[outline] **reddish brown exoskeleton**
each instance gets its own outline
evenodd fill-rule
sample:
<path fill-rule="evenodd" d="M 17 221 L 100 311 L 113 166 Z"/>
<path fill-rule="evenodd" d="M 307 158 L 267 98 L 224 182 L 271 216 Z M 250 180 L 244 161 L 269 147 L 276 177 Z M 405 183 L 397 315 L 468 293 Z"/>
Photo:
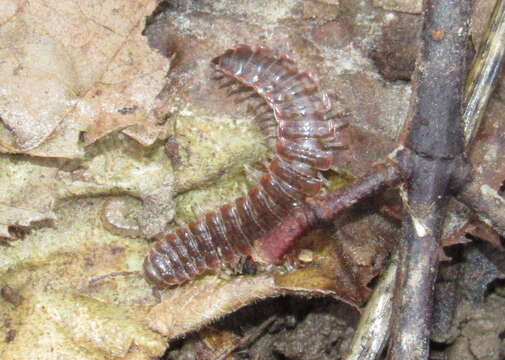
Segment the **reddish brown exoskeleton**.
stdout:
<path fill-rule="evenodd" d="M 225 85 L 235 84 L 240 87 L 247 87 L 261 97 L 264 103 L 257 112 L 256 119 L 264 131 L 275 140 L 275 154 L 266 171 L 260 178 L 258 185 L 249 190 L 247 196 L 238 198 L 231 204 L 224 205 L 217 211 L 208 213 L 204 217 L 170 233 L 163 239 L 155 243 L 145 260 L 144 267 L 147 277 L 160 288 L 182 283 L 210 269 L 215 269 L 223 265 L 235 263 L 238 259 L 251 254 L 253 241 L 266 234 L 308 197 L 316 195 L 321 189 L 320 170 L 327 170 L 333 163 L 333 147 L 340 145 L 335 143 L 335 133 L 338 127 L 328 116 L 331 106 L 327 95 L 319 89 L 319 83 L 313 74 L 299 71 L 291 58 L 287 56 L 276 57 L 272 51 L 261 46 L 255 50 L 245 45 L 239 45 L 212 60 L 213 67 L 229 82 Z"/>

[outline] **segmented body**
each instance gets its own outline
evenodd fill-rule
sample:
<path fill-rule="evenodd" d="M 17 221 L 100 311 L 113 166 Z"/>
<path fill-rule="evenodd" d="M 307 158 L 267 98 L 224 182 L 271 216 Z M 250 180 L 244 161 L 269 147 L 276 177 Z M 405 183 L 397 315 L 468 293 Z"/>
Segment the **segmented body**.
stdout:
<path fill-rule="evenodd" d="M 258 113 L 256 117 L 260 124 L 275 140 L 275 154 L 266 171 L 261 177 L 258 184 L 249 191 L 247 196 L 238 198 L 233 203 L 222 206 L 219 210 L 207 214 L 202 218 L 172 232 L 163 239 L 155 243 L 145 260 L 144 267 L 147 277 L 159 287 L 180 284 L 208 270 L 236 262 L 239 258 L 250 255 L 252 250 L 252 241 L 266 234 L 307 197 L 313 196 L 320 191 L 321 183 L 318 172 L 330 168 L 333 158 L 331 148 L 334 144 L 335 124 L 326 117 L 331 107 L 327 95 L 319 89 L 318 81 L 312 74 L 298 71 L 293 60 L 286 56 L 277 57 L 268 49 L 261 47 L 254 50 L 248 46 L 240 45 L 211 60 L 215 69 L 234 82 L 254 90 L 268 106 L 268 111 Z"/>

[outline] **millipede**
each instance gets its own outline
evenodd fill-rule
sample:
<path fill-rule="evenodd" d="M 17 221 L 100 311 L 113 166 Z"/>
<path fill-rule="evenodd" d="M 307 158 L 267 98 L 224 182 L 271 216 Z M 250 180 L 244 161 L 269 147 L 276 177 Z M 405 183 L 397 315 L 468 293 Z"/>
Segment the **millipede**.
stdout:
<path fill-rule="evenodd" d="M 251 255 L 254 241 L 268 233 L 308 197 L 314 196 L 320 191 L 322 182 L 320 172 L 329 169 L 333 162 L 334 148 L 342 145 L 336 139 L 336 132 L 344 123 L 337 122 L 330 115 L 331 104 L 328 95 L 319 89 L 319 82 L 315 75 L 309 72 L 300 72 L 290 56 L 284 55 L 278 57 L 272 50 L 261 46 L 254 49 L 246 45 L 238 45 L 210 61 L 219 75 L 218 80 L 224 80 L 222 87 L 230 87 L 230 94 L 241 94 L 244 100 L 252 94 L 260 98 L 262 103 L 255 108 L 255 120 L 273 142 L 274 155 L 266 170 L 259 177 L 258 184 L 249 190 L 246 196 L 237 198 L 233 203 L 224 205 L 217 210 L 206 214 L 201 218 L 173 231 L 154 244 L 144 261 L 144 270 L 148 279 L 158 287 L 166 287 L 183 283 L 209 270 L 214 270 L 222 266 L 229 266 Z"/>

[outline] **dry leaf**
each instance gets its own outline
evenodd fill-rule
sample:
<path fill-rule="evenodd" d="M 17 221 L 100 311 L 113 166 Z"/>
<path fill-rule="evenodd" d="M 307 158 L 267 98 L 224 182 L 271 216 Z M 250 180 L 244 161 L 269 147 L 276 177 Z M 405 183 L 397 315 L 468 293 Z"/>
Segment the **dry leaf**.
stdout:
<path fill-rule="evenodd" d="M 472 144 L 469 154 L 470 160 L 474 166 L 473 168 L 474 174 L 481 183 L 486 185 L 490 191 L 496 191 L 496 193 L 503 196 L 503 191 L 505 188 L 505 163 L 503 160 L 503 151 L 505 144 L 505 121 L 503 114 L 505 107 L 503 100 L 505 93 L 504 87 L 502 85 L 505 80 L 505 73 L 502 72 L 497 80 L 496 94 L 490 98 L 485 114 L 480 127 Z M 485 0 L 475 3 L 476 7 L 472 13 L 472 38 L 475 43 L 475 47 L 478 48 L 495 4 L 496 0 Z"/>
<path fill-rule="evenodd" d="M 380 216 L 371 214 L 359 218 L 356 213 L 353 221 L 343 225 L 342 219 L 337 219 L 335 227 L 327 228 L 312 232 L 310 235 L 299 240 L 298 247 L 312 249 L 314 258 L 301 269 L 275 276 L 276 285 L 281 288 L 295 293 L 311 295 L 330 295 L 357 307 L 367 300 L 370 294 L 369 283 L 381 270 L 385 263 L 391 249 L 399 235 L 395 226 Z"/>
<path fill-rule="evenodd" d="M 148 359 L 162 354 L 166 345 L 164 339 L 147 329 L 144 316 L 155 301 L 150 288 L 138 271 L 148 246 L 145 242 L 112 235 L 100 223 L 100 214 L 104 199 L 83 199 L 69 202 L 55 211 L 59 219 L 52 228 L 46 228 L 31 232 L 21 241 L 14 242 L 0 253 L 0 284 L 6 284 L 23 298 L 19 306 L 12 305 L 5 299 L 0 300 L 0 322 L 10 326 L 1 329 L 0 339 L 7 339 L 9 334 L 16 334 L 14 339 L 0 342 L 0 353 L 7 359 L 47 358 L 74 359 L 90 359 L 129 358 L 130 352 L 137 354 L 137 359 Z M 26 346 L 34 343 L 38 346 Z"/>
<path fill-rule="evenodd" d="M 87 1 L 79 3 L 55 1 L 39 1 L 7 0 L 1 2 L 0 56 L 3 60 L 0 70 L 0 116 L 5 126 L 0 130 L 0 143 L 5 152 L 24 152 L 30 155 L 73 158 L 83 156 L 82 144 L 78 141 L 80 132 L 87 131 L 86 143 L 90 144 L 108 133 L 134 125 L 138 125 L 138 131 L 129 132 L 145 145 L 152 144 L 161 128 L 156 125 L 156 97 L 163 87 L 170 62 L 148 47 L 146 40 L 141 34 L 145 24 L 145 18 L 153 11 L 157 1 L 147 0 L 141 2 L 115 1 Z"/>
<path fill-rule="evenodd" d="M 473 10 L 471 15 L 472 17 L 470 25 L 471 25 L 471 39 L 477 49 L 479 47 L 488 23 L 490 17 L 497 1 L 495 0 L 481 0 L 473 4 Z"/>
<path fill-rule="evenodd" d="M 230 331 L 225 330 L 221 329 L 215 329 L 211 327 L 206 327 L 200 331 L 199 335 L 202 342 L 208 350 L 208 352 L 212 354 L 212 356 L 217 357 L 224 354 L 229 353 L 234 349 L 235 349 L 240 342 L 240 337 L 236 334 Z"/>
<path fill-rule="evenodd" d="M 500 189 L 505 183 L 505 163 L 503 160 L 503 150 L 505 146 L 505 120 L 502 113 L 505 109 L 505 105 L 499 98 L 493 97 L 490 101 L 488 108 L 481 127 L 478 132 L 470 153 L 470 159 L 474 167 L 474 172 L 475 176 L 490 188 L 498 193 Z M 502 83 L 505 79 L 503 75 L 499 80 Z"/>
<path fill-rule="evenodd" d="M 190 331 L 197 329 L 234 311 L 251 302 L 265 298 L 280 295 L 279 291 L 275 288 L 272 276 L 266 275 L 242 276 L 225 281 L 214 277 L 175 288 L 166 292 L 162 297 L 162 301 L 151 309 L 148 318 L 150 328 L 169 338 L 178 337 Z"/>
<path fill-rule="evenodd" d="M 132 213 L 130 218 L 135 224 L 137 236 L 153 237 L 166 230 L 167 223 L 174 217 L 174 205 L 172 199 L 174 195 L 174 181 L 170 166 L 167 162 L 162 148 L 147 149 L 122 135 L 115 137 L 111 137 L 90 148 L 85 159 L 81 161 L 64 163 L 53 159 L 39 159 L 29 158 L 13 160 L 7 157 L 0 157 L 0 166 L 3 170 L 0 174 L 0 202 L 11 207 L 32 212 L 32 216 L 43 213 L 46 218 L 54 217 L 53 209 L 60 203 L 74 197 L 109 195 L 130 195 L 115 201 L 127 202 Z M 9 216 L 11 220 L 20 215 L 19 212 L 3 215 L 3 217 Z M 41 223 L 42 217 L 36 223 L 47 226 L 50 222 Z M 11 224 L 0 220 L 0 224 Z M 132 198 L 140 200 L 135 202 Z"/>
<path fill-rule="evenodd" d="M 15 335 L 2 352 L 2 358 L 12 360 L 33 359 L 46 360 L 61 359 L 107 359 L 111 358 L 124 359 L 130 358 L 132 352 L 137 353 L 137 359 L 150 359 L 163 353 L 165 346 L 163 338 L 145 328 L 124 309 L 82 296 L 72 296 L 55 293 L 49 294 L 33 294 L 10 314 L 12 321 L 10 328 L 15 329 Z"/>

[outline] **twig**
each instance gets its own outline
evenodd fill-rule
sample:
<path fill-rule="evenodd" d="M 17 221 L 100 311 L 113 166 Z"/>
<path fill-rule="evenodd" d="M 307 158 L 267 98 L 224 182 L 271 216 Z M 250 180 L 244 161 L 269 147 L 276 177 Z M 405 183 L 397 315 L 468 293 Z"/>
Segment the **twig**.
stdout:
<path fill-rule="evenodd" d="M 361 316 L 356 332 L 353 338 L 349 352 L 344 359 L 347 360 L 375 360 L 381 355 L 389 334 L 389 328 L 392 310 L 391 304 L 398 262 L 398 253 L 396 250 L 392 256 L 391 262 L 387 269 L 382 276 Z"/>
<path fill-rule="evenodd" d="M 480 46 L 467 81 L 465 96 L 466 108 L 463 117 L 465 128 L 465 139 L 468 147 L 474 138 L 478 130 L 490 97 L 495 87 L 503 62 L 505 50 L 505 1 L 497 1 L 489 22 L 484 38 Z M 479 219 L 492 227 L 505 237 L 505 199 L 498 194 L 496 190 L 484 183 L 482 179 L 474 178 L 457 197 L 463 203 L 474 210 Z"/>
<path fill-rule="evenodd" d="M 296 239 L 304 232 L 322 223 L 327 223 L 349 209 L 361 200 L 370 196 L 387 187 L 397 185 L 400 180 L 400 172 L 398 168 L 390 162 L 376 164 L 371 171 L 362 177 L 320 198 L 312 199 L 298 209 L 296 213 L 288 217 L 266 236 L 258 240 L 257 246 L 261 253 L 264 260 L 274 263 L 281 261 L 282 257 L 291 249 Z"/>
<path fill-rule="evenodd" d="M 394 313 L 388 359 L 393 360 L 417 360 L 428 359 L 433 296 L 433 290 L 438 269 L 439 243 L 449 192 L 458 176 L 457 183 L 462 183 L 461 175 L 465 174 L 464 149 L 464 137 L 461 119 L 461 111 L 463 88 L 463 78 L 466 70 L 465 63 L 468 35 L 468 23 L 470 8 L 470 0 L 452 0 L 440 1 L 424 0 L 424 17 L 421 52 L 418 58 L 413 81 L 415 92 L 411 102 L 410 120 L 407 124 L 408 133 L 405 140 L 406 151 L 398 154 L 397 158 L 408 179 L 402 192 L 404 211 L 402 226 L 402 238 L 399 245 L 400 261 L 397 276 L 393 307 Z"/>
<path fill-rule="evenodd" d="M 458 196 L 457 198 L 467 206 L 473 210 L 480 220 L 492 227 L 502 235 L 505 237 L 505 198 L 499 195 L 497 191 L 488 185 L 483 183 L 478 179 L 473 179 Z"/>
<path fill-rule="evenodd" d="M 293 218 L 280 225 L 269 238 L 284 238 L 285 251 L 299 234 L 322 221 L 329 221 L 360 200 L 378 191 L 387 185 L 396 185 L 400 178 L 398 170 L 387 165 L 378 174 L 370 173 L 366 176 L 333 193 L 327 194 L 327 198 L 314 201 L 301 210 L 303 221 Z M 484 39 L 478 61 L 474 62 L 471 79 L 466 89 L 466 100 L 469 106 L 464 115 L 465 127 L 467 131 L 466 144 L 470 142 L 475 133 L 495 83 L 503 57 L 505 24 L 504 3 L 498 2 L 491 20 L 490 29 L 486 35 L 492 39 Z M 504 201 L 496 191 L 474 179 L 457 197 L 461 201 L 474 210 L 479 218 L 504 234 L 505 222 Z M 425 325 L 415 331 L 416 335 L 408 341 L 401 341 L 405 336 L 401 326 L 396 325 L 396 332 L 393 337 L 392 348 L 396 338 L 396 346 L 408 346 L 403 353 L 410 353 L 412 357 L 404 357 L 398 353 L 397 358 L 402 359 L 416 358 L 423 359 L 413 350 L 422 345 L 421 356 L 427 356 L 429 326 L 431 314 L 431 287 L 425 286 L 426 292 L 421 291 L 421 297 L 416 301 L 417 321 Z M 371 326 L 367 334 L 366 325 L 361 325 L 348 359 L 358 358 L 371 359 L 380 354 L 380 346 L 388 336 L 386 331 L 376 336 L 368 336 L 375 331 Z M 422 260 L 426 264 L 434 265 L 424 268 L 431 270 L 423 274 L 422 265 L 409 275 L 420 274 L 426 285 L 433 284 L 435 278 L 438 250 L 438 244 L 432 238 L 431 246 L 426 247 L 423 258 L 416 258 L 412 253 L 408 256 L 404 253 L 412 265 Z M 461 66 L 445 68 L 450 73 L 456 71 L 451 78 L 458 80 L 445 88 L 450 91 L 451 87 L 457 91 L 449 97 L 439 93 L 432 94 L 431 99 L 435 105 L 439 101 L 450 107 L 455 106 L 452 110 L 459 108 L 459 98 L 460 80 L 465 67 Z M 467 170 L 463 161 L 459 157 L 451 171 L 442 164 L 452 162 L 457 156 L 446 162 L 443 158 L 449 154 L 443 152 L 434 156 L 439 158 L 439 167 L 435 166 L 428 172 L 434 176 L 445 173 L 436 169 L 447 170 L 445 174 L 453 173 L 463 185 L 467 179 L 465 175 Z M 367 315 L 363 317 L 362 323 L 367 324 L 373 319 L 379 321 L 375 325 L 388 327 L 389 317 L 383 315 L 389 308 L 380 306 L 381 302 L 372 298 L 366 310 Z M 419 165 L 423 156 L 430 158 L 432 149 L 436 148 L 439 137 L 435 136 L 431 137 L 434 142 L 425 141 L 430 135 L 423 133 L 422 127 L 417 129 L 419 138 L 409 141 L 415 145 L 424 144 L 426 147 L 415 148 L 421 155 L 421 159 L 412 161 L 414 156 L 410 155 L 410 161 Z M 404 233 L 414 233 L 416 229 L 436 231 L 443 217 L 443 209 L 438 206 L 435 218 L 438 218 L 437 224 L 422 222 L 426 211 L 416 218 L 416 224 L 412 220 Z M 430 35 L 434 41 L 442 40 L 447 34 L 442 27 L 433 30 Z M 437 121 L 434 133 L 438 133 L 443 125 L 438 118 L 437 111 L 425 112 L 433 116 L 427 118 L 432 121 Z M 463 61 L 465 40 L 460 38 L 460 50 L 454 51 L 461 62 Z M 403 300 L 417 296 L 408 293 L 413 287 L 403 289 L 399 286 L 397 293 L 404 292 Z M 456 125 L 457 136 L 448 136 L 445 149 L 449 148 L 451 139 L 462 139 L 460 130 Z M 459 21 L 466 21 L 468 12 L 468 3 L 464 3 L 466 14 L 459 13 Z M 457 122 L 459 117 L 452 117 L 451 110 L 442 114 L 444 118 Z M 387 276 L 382 281 L 379 286 L 388 287 Z M 364 344 L 370 345 L 367 353 L 362 352 Z M 429 161 L 421 167 L 421 172 L 428 167 Z M 419 243 L 419 248 L 430 244 L 429 240 L 423 244 Z M 450 133 L 452 124 L 443 133 Z M 279 258 L 284 253 L 280 251 L 276 254 Z M 392 171 L 386 176 L 384 170 Z M 396 261 L 389 266 L 394 269 Z M 420 88 L 418 83 L 418 96 L 422 96 L 419 92 Z M 436 197 L 432 203 L 428 203 L 437 204 Z M 361 341 L 369 341 L 373 341 L 362 344 Z M 434 76 L 429 71 L 427 76 Z M 428 207 L 428 212 L 435 207 Z M 408 277 L 404 271 L 403 277 Z M 387 273 L 393 271 L 388 268 Z M 435 228 L 429 227 L 436 224 Z M 425 60 L 430 61 L 428 56 Z M 457 144 L 458 149 L 462 146 Z M 418 290 L 423 289 L 422 285 Z M 404 243 L 404 247 L 409 245 Z M 388 296 L 383 294 L 378 296 Z"/>
<path fill-rule="evenodd" d="M 497 1 L 490 20 L 484 37 L 467 80 L 467 85 L 465 91 L 466 96 L 465 100 L 466 106 L 463 116 L 463 121 L 465 125 L 465 139 L 468 145 L 475 136 L 478 130 L 488 102 L 491 95 L 495 87 L 496 83 L 503 61 L 502 61 L 505 50 L 505 16 L 505 1 Z"/>
<path fill-rule="evenodd" d="M 295 238 L 305 231 L 313 227 L 323 219 L 327 222 L 343 211 L 352 203 L 347 200 L 354 197 L 355 202 L 369 195 L 386 185 L 397 185 L 399 178 L 399 174 L 389 174 L 390 178 L 386 179 L 381 173 L 376 174 L 372 172 L 359 179 L 343 188 L 327 194 L 327 198 L 318 200 L 311 204 L 312 209 L 306 206 L 292 216 L 288 217 L 264 239 L 259 240 L 260 247 L 264 247 L 265 259 L 277 261 L 291 248 Z M 465 90 L 465 100 L 466 106 L 463 118 L 466 134 L 465 140 L 467 147 L 473 138 L 479 126 L 490 96 L 496 84 L 496 79 L 502 65 L 505 49 L 505 2 L 499 1 L 496 5 L 483 41 L 472 67 Z M 491 188 L 475 179 L 456 197 L 475 211 L 480 220 L 492 226 L 505 237 L 505 224 L 503 206 L 504 200 Z M 310 215 L 311 211 L 318 215 Z"/>
<path fill-rule="evenodd" d="M 308 203 L 311 211 L 319 222 L 328 222 L 333 220 L 337 216 L 361 200 L 385 188 L 397 185 L 400 180 L 400 170 L 395 162 L 388 162 L 376 164 L 368 174 L 339 189 L 338 191 L 326 194 L 325 198 L 312 200 Z M 394 157 L 396 153 L 395 150 L 390 157 Z"/>

